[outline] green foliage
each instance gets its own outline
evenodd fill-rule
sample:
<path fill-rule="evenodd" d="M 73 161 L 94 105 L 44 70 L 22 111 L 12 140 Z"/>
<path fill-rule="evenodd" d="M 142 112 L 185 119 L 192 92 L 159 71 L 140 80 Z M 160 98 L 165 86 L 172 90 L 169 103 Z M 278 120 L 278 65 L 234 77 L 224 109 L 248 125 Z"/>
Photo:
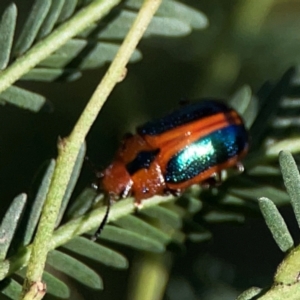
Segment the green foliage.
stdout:
<path fill-rule="evenodd" d="M 269 228 L 274 238 L 281 250 L 285 252 L 289 250 L 294 246 L 292 238 L 284 221 L 278 210 L 272 201 L 267 198 L 260 198 L 259 201 L 260 208 L 266 221 L 267 225 Z"/>
<path fill-rule="evenodd" d="M 299 299 L 299 262 L 300 248 L 298 244 L 295 248 L 292 237 L 283 218 L 273 202 L 267 198 L 263 197 L 259 199 L 259 205 L 262 213 L 275 241 L 281 250 L 288 253 L 287 255 L 279 266 L 274 277 L 274 283 L 272 287 L 264 291 L 257 288 L 253 288 L 246 291 L 238 297 L 238 300 L 263 299 L 263 300 L 282 299 Z M 299 202 L 299 194 L 300 180 L 298 168 L 292 156 L 289 152 L 282 151 L 279 155 L 280 166 L 284 182 L 290 197 L 291 202 L 296 218 L 299 224 L 299 216 L 298 212 Z"/>
<path fill-rule="evenodd" d="M 0 28 L 0 45 L 2 45 L 2 50 L 0 56 L 0 66 L 1 70 L 5 68 L 6 67 L 8 63 L 12 45 L 14 34 L 17 16 L 17 9 L 14 3 L 10 4 L 12 5 L 9 5 L 3 14 L 1 19 Z"/>
<path fill-rule="evenodd" d="M 124 7 L 114 9 L 113 15 L 118 17 L 104 19 L 96 23 L 90 22 L 85 25 L 87 29 L 68 41 L 36 66 L 32 65 L 29 71 L 25 73 L 23 77 L 18 79 L 26 80 L 51 81 L 62 79 L 67 80 L 75 80 L 79 78 L 83 69 L 97 68 L 108 62 L 112 61 L 118 49 L 134 20 L 142 1 L 128 1 Z M 33 5 L 20 33 L 12 47 L 17 19 L 17 8 L 15 4 L 9 5 L 3 14 L 0 24 L 0 44 L 1 48 L 0 69 L 10 68 L 10 64 L 18 65 L 18 61 L 13 61 L 17 58 L 24 56 L 29 49 L 33 50 L 39 47 L 42 51 L 47 46 L 43 39 L 55 34 L 61 29 L 60 25 L 74 17 L 79 10 L 84 8 L 76 1 L 42 1 L 36 0 Z M 207 20 L 204 14 L 175 1 L 165 1 L 147 31 L 145 37 L 155 35 L 180 37 L 188 34 L 193 29 L 204 29 L 207 25 Z M 43 96 L 12 86 L 0 95 L 0 100 L 36 112 L 41 110 L 46 105 L 46 100 Z M 131 62 L 135 62 L 141 59 L 141 52 L 137 49 L 131 58 Z M 110 1 L 116 3 L 120 1 Z"/>
<path fill-rule="evenodd" d="M 109 246 L 105 246 L 105 241 L 126 246 L 134 249 L 160 253 L 166 251 L 166 247 L 170 242 L 177 243 L 182 243 L 187 239 L 198 242 L 210 238 L 210 234 L 200 226 L 192 221 L 191 216 L 200 211 L 203 205 L 199 205 L 199 188 L 194 188 L 187 192 L 176 205 L 173 197 L 165 198 L 159 197 L 156 203 L 154 199 L 146 203 L 138 216 L 128 215 L 132 210 L 132 202 L 123 200 L 112 206 L 110 217 L 111 225 L 107 225 L 101 235 L 99 244 L 83 237 L 75 237 L 79 234 L 97 226 L 105 210 L 93 209 L 93 200 L 96 194 L 89 189 L 85 189 L 77 198 L 66 215 L 70 222 L 59 227 L 53 238 L 52 248 L 62 245 L 62 251 L 53 250 L 49 254 L 47 263 L 54 269 L 64 273 L 85 285 L 94 289 L 103 289 L 103 281 L 100 277 L 89 265 L 82 262 L 80 257 L 85 257 L 89 259 L 111 267 L 123 269 L 129 267 L 126 257 Z M 22 234 L 23 240 L 20 244 L 20 250 L 11 257 L 1 262 L 2 279 L 13 273 L 27 263 L 30 251 L 29 243 L 35 230 L 53 173 L 55 162 L 51 161 L 40 183 L 40 187 L 27 215 L 26 225 L 22 226 L 23 230 Z M 273 204 L 264 198 L 261 202 L 261 208 L 275 238 L 282 250 L 291 249 L 293 244 L 284 222 Z M 219 204 L 225 208 L 229 205 L 241 207 L 248 204 L 243 200 L 249 196 L 249 188 L 236 188 L 235 186 L 247 185 L 252 186 L 252 192 L 268 194 L 266 189 L 253 190 L 253 182 L 255 175 L 246 179 L 242 177 L 235 178 L 236 184 L 230 184 L 225 197 L 221 197 L 222 189 L 226 190 L 227 181 L 219 191 Z M 2 257 L 5 258 L 16 229 L 15 219 L 19 219 L 24 207 L 26 196 L 21 196 L 16 198 L 3 220 L 2 231 L 9 237 L 3 246 Z M 57 224 L 60 224 L 74 189 L 85 157 L 85 146 L 83 146 L 78 156 L 62 205 Z M 53 296 L 64 298 L 68 298 L 70 294 L 67 282 L 55 276 L 51 271 L 47 271 L 44 277 L 48 286 L 48 293 Z M 208 222 L 242 221 L 244 218 L 242 212 L 229 212 L 225 210 L 206 212 L 202 217 Z M 243 88 L 233 96 L 231 103 L 235 105 L 238 94 L 241 112 L 246 113 L 253 105 L 249 88 Z M 2 292 L 7 295 L 14 295 L 21 287 L 12 279 Z M 253 174 L 274 174 L 273 168 L 267 167 L 255 172 L 253 167 Z M 277 188 L 273 186 L 269 188 L 274 190 L 271 195 L 279 196 Z M 184 219 L 189 229 L 182 230 L 182 223 Z M 207 196 L 211 198 L 205 191 L 201 197 L 204 201 Z M 275 88 L 287 82 L 279 81 Z M 162 206 L 156 206 L 161 201 L 166 203 Z M 257 126 L 255 122 L 262 122 L 257 118 L 252 126 Z M 25 272 L 16 272 L 23 277 Z M 290 71 L 286 74 L 293 75 Z"/>
<path fill-rule="evenodd" d="M 118 17 L 91 26 L 89 30 L 70 40 L 53 54 L 42 61 L 35 68 L 24 74 L 23 79 L 51 81 L 61 78 L 74 80 L 80 76 L 80 70 L 87 68 L 96 68 L 113 59 L 119 47 L 118 41 L 122 41 L 133 21 L 141 2 L 133 1 L 127 3 L 126 7 L 113 11 Z M 59 1 L 45 2 L 36 0 L 12 49 L 17 19 L 17 7 L 13 4 L 8 7 L 2 17 L 0 25 L 2 54 L 1 55 L 1 69 L 10 68 L 10 62 L 17 67 L 20 60 L 14 61 L 17 56 L 26 58 L 27 52 L 33 52 L 38 47 L 43 47 L 43 38 L 56 34 L 56 28 L 73 16 L 81 6 L 75 1 Z M 2 279 L 15 272 L 22 277 L 26 276 L 24 270 L 18 271 L 19 268 L 27 263 L 31 249 L 28 245 L 31 241 L 37 225 L 51 181 L 56 163 L 52 160 L 41 182 L 35 198 L 29 207 L 24 212 L 26 196 L 22 194 L 14 200 L 3 220 L 1 231 L 4 235 L 2 239 L 6 242 L 1 244 L 2 252 L 1 275 Z M 126 216 L 115 220 L 116 226 L 106 226 L 101 238 L 127 245 L 134 248 L 157 252 L 163 252 L 166 245 L 172 238 L 173 231 L 167 233 L 156 228 L 135 217 Z M 193 27 L 198 29 L 206 26 L 206 17 L 182 4 L 171 1 L 163 6 L 154 19 L 146 35 L 183 36 L 190 32 Z M 103 289 L 102 279 L 88 266 L 66 253 L 54 250 L 48 254 L 48 265 L 74 278 L 85 285 L 97 289 Z M 93 260 L 99 261 L 106 265 L 121 268 L 126 268 L 128 263 L 125 257 L 104 246 L 98 245 L 87 239 L 77 238 L 66 244 L 64 249 L 83 254 Z M 45 107 L 46 101 L 44 97 L 15 86 L 11 86 L 2 93 L 0 97 L 4 101 L 36 112 Z M 79 154 L 67 189 L 65 194 L 57 221 L 58 226 L 64 215 L 67 205 L 77 181 L 85 154 L 85 146 Z M 47 283 L 48 294 L 62 298 L 68 298 L 70 294 L 69 288 L 66 284 L 51 273 L 45 272 L 43 278 Z M 19 298 L 21 288 L 18 282 L 13 280 L 5 281 L 5 286 L 2 290 L 3 294 L 13 299 Z M 68 218 L 79 217 L 89 209 L 92 202 L 87 200 L 84 192 L 84 198 L 78 197 L 79 201 L 72 205 L 74 214 Z M 171 225 L 176 221 L 179 230 L 180 220 L 178 215 L 161 207 L 159 214 L 161 220 L 164 214 Z M 16 246 L 19 250 L 11 258 L 5 260 L 9 248 L 12 244 L 13 235 L 21 236 L 21 242 L 15 242 L 11 253 Z M 19 235 L 15 232 L 22 212 L 25 216 Z M 136 51 L 130 61 L 135 61 L 141 58 L 140 52 Z M 153 209 L 150 218 L 158 219 Z M 80 203 L 84 199 L 84 211 Z M 53 248 L 61 243 L 56 241 Z M 113 44 L 107 40 L 114 40 Z M 79 56 L 81 61 L 76 62 Z M 67 241 L 73 237 L 69 236 Z M 98 221 L 93 227 L 97 226 Z"/>
<path fill-rule="evenodd" d="M 0 251 L 0 256 L 1 260 L 4 260 L 6 256 L 14 234 L 26 202 L 26 198 L 27 198 L 25 194 L 21 194 L 14 199 L 2 222 L 0 229 L 1 235 L 1 242 L 2 240 Z"/>
<path fill-rule="evenodd" d="M 243 292 L 237 299 L 238 300 L 249 300 L 253 299 L 253 297 L 257 296 L 262 290 L 262 289 L 255 287 L 253 287 Z"/>
<path fill-rule="evenodd" d="M 105 211 L 103 195 L 98 195 L 89 187 L 76 192 L 76 186 L 86 152 L 86 145 L 82 146 L 70 179 L 57 220 L 57 228 L 51 240 L 51 248 L 43 278 L 47 285 L 47 299 L 73 299 L 72 291 L 74 284 L 80 292 L 80 286 L 101 291 L 108 280 L 102 266 L 125 270 L 129 265 L 127 254 L 130 248 L 137 253 L 145 251 L 162 255 L 170 247 L 183 249 L 187 241 L 202 242 L 210 239 L 212 235 L 207 228 L 213 223 L 236 222 L 243 223 L 249 212 L 257 214 L 256 198 L 260 198 L 259 203 L 263 215 L 277 244 L 282 251 L 290 251 L 275 275 L 273 287 L 267 291 L 254 287 L 240 295 L 237 299 L 282 299 L 299 294 L 296 289 L 299 269 L 298 247 L 294 248 L 294 244 L 287 226 L 275 205 L 287 204 L 290 199 L 299 225 L 299 175 L 297 167 L 290 154 L 284 152 L 280 154 L 281 169 L 289 197 L 280 185 L 280 173 L 275 162 L 275 156 L 285 140 L 295 153 L 299 152 L 298 138 L 287 140 L 297 134 L 298 127 L 292 128 L 295 122 L 288 106 L 293 102 L 282 98 L 291 94 L 291 81 L 297 82 L 294 68 L 286 72 L 276 84 L 268 83 L 256 94 L 252 95 L 249 86 L 241 87 L 231 98 L 229 103 L 241 113 L 251 134 L 251 151 L 245 160 L 246 173 L 240 176 L 230 176 L 218 190 L 204 191 L 194 186 L 179 199 L 172 197 L 156 197 L 146 202 L 141 210 L 136 214 L 132 199 L 122 200 L 112 206 L 108 224 L 97 242 L 92 242 L 89 238 L 101 221 Z M 17 79 L 49 82 L 61 80 L 73 81 L 79 78 L 85 69 L 97 68 L 112 60 L 135 18 L 142 1 L 130 0 L 116 7 L 107 16 L 105 11 L 100 21 L 85 23 L 85 29 L 66 41 L 64 45 L 32 66 Z M 56 162 L 51 160 L 43 174 L 39 176 L 37 192 L 29 195 L 21 194 L 13 200 L 2 221 L 0 229 L 0 288 L 4 299 L 18 299 L 21 291 L 21 278 L 25 278 L 25 273 L 32 247 L 32 242 L 51 181 Z M 44 40 L 59 32 L 60 28 L 74 18 L 80 10 L 94 1 L 73 1 L 53 0 L 47 2 L 36 0 L 19 34 L 15 36 L 17 20 L 17 5 L 9 5 L 0 19 L 0 68 L 6 72 L 15 66 L 22 68 L 20 61 L 31 51 L 48 47 Z M 207 16 L 182 2 L 165 0 L 146 32 L 145 37 L 177 38 L 185 36 L 195 29 L 203 29 L 208 25 Z M 36 112 L 52 107 L 44 96 L 10 84 L 0 95 L 0 101 Z M 130 62 L 136 62 L 142 58 L 141 50 L 135 50 Z M 299 110 L 296 104 L 294 110 Z M 268 139 L 274 143 L 268 144 Z"/>

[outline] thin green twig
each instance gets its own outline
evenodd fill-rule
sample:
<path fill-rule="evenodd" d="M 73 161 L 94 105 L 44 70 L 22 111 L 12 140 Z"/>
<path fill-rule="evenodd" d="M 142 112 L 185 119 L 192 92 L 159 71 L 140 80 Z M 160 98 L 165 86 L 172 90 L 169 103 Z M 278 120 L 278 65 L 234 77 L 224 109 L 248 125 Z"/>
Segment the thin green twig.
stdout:
<path fill-rule="evenodd" d="M 47 254 L 50 248 L 51 237 L 53 232 L 63 196 L 68 182 L 70 178 L 73 167 L 80 148 L 89 130 L 96 118 L 105 101 L 115 85 L 122 79 L 126 71 L 125 67 L 143 34 L 160 4 L 162 0 L 146 0 L 143 5 L 136 19 L 106 74 L 92 96 L 90 100 L 69 137 L 59 141 L 59 153 L 56 167 L 47 197 L 35 238 L 32 246 L 32 250 L 27 270 L 26 277 L 23 288 L 23 297 L 26 296 L 29 287 L 36 283 L 41 282 L 43 272 L 46 261 Z"/>

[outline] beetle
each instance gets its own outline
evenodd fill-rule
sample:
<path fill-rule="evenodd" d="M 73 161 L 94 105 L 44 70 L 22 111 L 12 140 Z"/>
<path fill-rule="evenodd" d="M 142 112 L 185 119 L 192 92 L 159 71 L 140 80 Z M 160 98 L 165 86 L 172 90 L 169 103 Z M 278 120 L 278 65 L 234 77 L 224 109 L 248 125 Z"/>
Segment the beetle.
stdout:
<path fill-rule="evenodd" d="M 156 195 L 164 195 L 171 194 L 180 195 L 187 188 L 194 184 L 200 184 L 211 183 L 212 179 L 223 170 L 236 166 L 242 170 L 240 160 L 246 155 L 249 145 L 249 136 L 242 119 L 234 109 L 221 101 L 210 99 L 203 99 L 183 106 L 161 118 L 150 121 L 138 127 L 135 134 L 129 134 L 125 136 L 112 162 L 101 174 L 98 187 L 109 196 L 109 201 L 131 196 L 135 196 L 135 206 L 140 207 L 141 201 Z M 107 219 L 109 208 L 109 204 L 107 212 L 95 236 L 99 235 Z"/>

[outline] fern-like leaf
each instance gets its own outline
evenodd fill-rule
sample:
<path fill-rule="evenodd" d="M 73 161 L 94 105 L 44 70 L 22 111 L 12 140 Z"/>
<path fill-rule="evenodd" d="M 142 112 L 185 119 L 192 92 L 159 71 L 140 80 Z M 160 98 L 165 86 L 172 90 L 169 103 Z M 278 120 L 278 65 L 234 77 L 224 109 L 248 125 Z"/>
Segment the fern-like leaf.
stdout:
<path fill-rule="evenodd" d="M 288 230 L 287 226 L 278 210 L 273 202 L 267 198 L 263 197 L 265 198 L 260 198 L 259 201 L 260 208 L 273 237 L 281 250 L 285 252 L 292 248 L 294 244 L 291 235 Z"/>
<path fill-rule="evenodd" d="M 298 224 L 300 227 L 300 199 L 299 195 L 300 187 L 300 176 L 297 165 L 296 165 L 295 161 L 290 153 L 283 151 L 281 151 L 279 155 L 279 159 L 281 168 L 281 170 L 286 188 L 289 195 Z"/>
<path fill-rule="evenodd" d="M 3 219 L 0 228 L 0 235 L 1 233 L 0 242 L 1 240 L 0 247 L 0 261 L 4 259 L 6 257 L 9 247 L 11 243 L 21 216 L 23 212 L 25 204 L 26 204 L 27 197 L 25 194 L 21 194 L 14 199 Z"/>
<path fill-rule="evenodd" d="M 270 91 L 267 97 L 262 98 L 264 102 L 255 121 L 250 129 L 250 133 L 253 138 L 255 142 L 252 147 L 254 148 L 261 143 L 263 136 L 264 138 L 264 133 L 266 128 L 271 124 L 267 121 L 273 118 L 278 110 L 281 100 L 282 102 L 283 95 L 286 95 L 290 87 L 291 80 L 295 74 L 295 68 L 292 68 L 286 72 L 282 77 L 278 83 Z M 268 105 L 270 98 L 272 101 L 272 106 Z"/>
<path fill-rule="evenodd" d="M 159 253 L 165 251 L 165 245 L 158 240 L 154 240 L 138 233 L 133 232 L 129 230 L 116 227 L 115 226 L 107 225 L 103 231 L 100 240 L 103 239 L 112 242 L 128 246 L 132 248 L 140 250 L 144 250 Z"/>
<path fill-rule="evenodd" d="M 69 1 L 61 0 L 52 0 L 51 2 L 51 6 L 48 13 L 39 29 L 37 36 L 36 36 L 38 40 L 39 40 L 51 33 L 61 14 L 63 7 L 65 7 Z"/>
<path fill-rule="evenodd" d="M 47 15 L 50 8 L 51 2 L 49 1 L 46 2 L 42 0 L 35 0 L 35 1 L 31 9 L 26 21 L 13 49 L 13 55 L 17 57 L 21 55 L 29 49 L 33 43 L 42 24 Z"/>
<path fill-rule="evenodd" d="M 19 299 L 21 293 L 22 287 L 18 282 L 13 279 L 5 279 L 7 280 L 3 280 L 0 284 L 1 293 L 7 297 L 9 299 L 15 300 Z"/>
<path fill-rule="evenodd" d="M 36 66 L 23 75 L 22 80 L 52 81 L 57 80 L 75 80 L 81 76 L 81 70 L 89 68 L 97 68 L 108 62 L 112 61 L 121 43 L 128 31 L 143 1 L 138 1 L 128 1 L 124 7 L 116 9 L 106 18 L 97 23 L 90 22 L 88 29 L 69 40 L 59 49 L 50 55 Z M 39 47 L 43 47 L 44 39 L 58 32 L 59 26 L 63 25 L 76 16 L 79 11 L 87 5 L 92 5 L 92 1 L 80 2 L 76 0 L 65 1 L 61 0 L 48 1 L 35 0 L 19 36 L 17 38 L 12 49 L 13 40 L 17 16 L 17 9 L 15 5 L 10 5 L 3 14 L 0 24 L 0 46 L 2 50 L 0 56 L 0 69 L 10 68 L 9 59 L 12 63 L 15 58 L 20 58 L 36 47 L 39 41 Z M 201 13 L 179 2 L 169 0 L 164 3 L 151 24 L 145 36 L 158 35 L 178 37 L 189 34 L 192 29 L 204 29 L 207 25 L 207 18 Z M 6 102 L 34 112 L 40 111 L 47 103 L 44 97 L 17 87 L 9 87 L 5 92 L 1 93 L 0 99 Z M 140 60 L 142 56 L 139 50 L 136 50 L 131 58 L 131 63 Z M 18 65 L 18 60 L 13 63 Z"/>
<path fill-rule="evenodd" d="M 64 249 L 67 249 L 78 254 L 86 257 L 92 260 L 94 260 L 103 264 L 109 266 L 122 269 L 127 268 L 128 264 L 127 260 L 124 256 L 117 252 L 100 244 L 92 242 L 92 241 L 82 237 L 76 237 L 63 246 Z"/>
<path fill-rule="evenodd" d="M 13 3 L 11 3 L 4 12 L 1 18 L 0 25 L 0 45 L 2 45 L 0 55 L 0 70 L 3 70 L 7 65 L 8 64 L 11 51 L 14 34 L 16 24 L 17 16 L 17 10 L 16 5 Z"/>
<path fill-rule="evenodd" d="M 96 289 L 103 289 L 103 284 L 102 280 L 98 274 L 89 267 L 76 259 L 62 252 L 56 250 L 52 250 L 54 251 L 49 252 L 48 256 L 47 263 L 57 270 L 58 270 L 69 276 L 90 287 Z"/>
<path fill-rule="evenodd" d="M 254 287 L 246 291 L 239 296 L 238 299 L 285 299 L 298 299 L 300 296 L 299 289 L 294 288 L 299 283 L 299 263 L 300 249 L 299 245 L 294 248 L 294 242 L 285 222 L 274 203 L 269 199 L 265 197 L 261 197 L 259 200 L 259 205 L 264 218 L 268 227 L 269 228 L 274 239 L 281 250 L 288 253 L 281 264 L 279 266 L 274 277 L 274 285 L 268 290 L 263 291 L 262 289 Z M 298 168 L 291 154 L 285 151 L 282 151 L 279 156 L 282 175 L 291 201 L 296 218 L 299 224 L 299 202 L 300 180 Z"/>
<path fill-rule="evenodd" d="M 46 98 L 43 96 L 24 89 L 16 86 L 12 86 L 10 87 L 0 94 L 0 99 L 8 103 L 19 106 L 21 108 L 28 109 L 34 112 L 40 111 L 42 108 L 46 110 L 47 111 L 51 110 L 51 105 L 47 103 Z"/>
<path fill-rule="evenodd" d="M 55 166 L 55 161 L 51 160 L 47 169 L 45 173 L 42 181 L 38 190 L 35 198 L 31 207 L 30 208 L 29 216 L 28 216 L 26 225 L 24 226 L 25 230 L 22 235 L 23 235 L 23 240 L 22 245 L 24 246 L 28 245 L 31 241 L 35 230 L 39 220 L 40 216 L 46 197 L 51 181 Z"/>
<path fill-rule="evenodd" d="M 72 277 L 76 273 L 75 279 L 90 287 L 102 289 L 102 278 L 87 265 L 82 263 L 80 257 L 85 256 L 90 260 L 99 262 L 117 268 L 126 268 L 128 264 L 127 260 L 122 254 L 114 250 L 114 244 L 122 245 L 135 249 L 161 253 L 165 251 L 167 245 L 171 242 L 182 243 L 188 238 L 194 241 L 202 241 L 210 238 L 211 234 L 200 225 L 192 220 L 192 215 L 199 212 L 206 203 L 199 201 L 199 197 L 204 200 L 208 197 L 210 206 L 219 205 L 217 210 L 204 210 L 202 218 L 205 222 L 244 221 L 244 215 L 239 211 L 223 211 L 219 208 L 233 207 L 237 208 L 252 208 L 246 200 L 263 194 L 271 198 L 287 197 L 278 185 L 269 185 L 269 189 L 265 187 L 261 188 L 257 181 L 260 176 L 274 176 L 278 177 L 279 173 L 271 166 L 256 165 L 248 171 L 251 175 L 235 177 L 233 184 L 232 179 L 227 180 L 219 190 L 216 201 L 211 193 L 202 193 L 199 188 L 190 189 L 175 205 L 173 197 L 155 197 L 151 200 L 145 201 L 143 209 L 135 216 L 129 215 L 135 211 L 132 199 L 122 200 L 112 206 L 108 224 L 104 229 L 98 241 L 94 243 L 86 238 L 76 236 L 85 233 L 89 233 L 101 223 L 106 207 L 94 208 L 95 192 L 90 189 L 83 191 L 74 202 L 67 213 L 65 209 L 69 201 L 81 168 L 86 147 L 82 145 L 68 190 L 65 195 L 65 201 L 61 208 L 60 219 L 66 216 L 67 223 L 59 226 L 53 235 L 51 243 L 51 250 L 63 245 L 61 250 L 53 250 L 49 257 L 48 265 Z M 27 264 L 31 246 L 26 246 L 30 240 L 40 214 L 42 202 L 47 192 L 53 169 L 54 162 L 52 162 L 47 170 L 36 198 L 33 205 L 36 209 L 36 213 L 25 216 L 34 221 L 27 222 L 30 229 L 25 240 L 21 241 L 19 250 L 0 263 L 1 279 L 6 278 L 16 272 Z M 50 268 L 45 278 L 49 278 L 50 289 L 53 297 L 68 297 L 69 289 L 68 284 L 54 275 Z M 249 89 L 245 88 L 240 91 L 242 113 L 251 110 L 251 105 Z M 13 282 L 12 287 L 11 291 L 16 290 L 20 287 Z M 5 257 L 8 248 L 12 245 L 11 240 L 6 244 Z M 61 285 L 62 294 L 56 294 L 59 285 Z M 185 225 L 185 232 L 180 231 L 183 224 Z M 68 269 L 62 269 L 63 264 L 68 265 Z M 233 98 L 232 105 L 237 102 Z M 95 205 L 102 205 L 100 201 Z M 2 292 L 9 291 L 4 288 Z M 76 257 L 72 257 L 74 252 Z"/>

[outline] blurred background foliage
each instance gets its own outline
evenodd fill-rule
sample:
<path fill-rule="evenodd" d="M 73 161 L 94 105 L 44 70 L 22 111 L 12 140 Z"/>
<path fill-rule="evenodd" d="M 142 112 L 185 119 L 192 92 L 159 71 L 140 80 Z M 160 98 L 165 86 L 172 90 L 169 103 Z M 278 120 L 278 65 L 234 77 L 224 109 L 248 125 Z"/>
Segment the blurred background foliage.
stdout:
<path fill-rule="evenodd" d="M 186 37 L 177 38 L 152 37 L 143 40 L 139 46 L 143 55 L 143 60 L 128 66 L 128 73 L 124 81 L 116 87 L 102 111 L 87 139 L 87 154 L 100 169 L 109 162 L 123 134 L 134 129 L 139 124 L 154 117 L 163 115 L 177 106 L 181 99 L 195 99 L 208 96 L 228 99 L 242 84 L 249 84 L 254 92 L 267 80 L 277 80 L 290 66 L 300 64 L 300 0 L 230 0 L 226 1 L 216 0 L 209 1 L 185 0 L 185 3 L 201 11 L 208 17 L 209 25 L 205 30 L 194 31 Z M 236 224 L 208 225 L 213 234 L 213 239 L 203 244 L 194 244 L 190 242 L 182 248 L 159 257 L 145 253 L 136 254 L 133 250 L 124 250 L 132 263 L 127 272 L 100 267 L 105 279 L 105 289 L 101 294 L 88 291 L 86 295 L 78 295 L 78 299 L 133 299 L 131 293 L 142 278 L 142 266 L 147 266 L 148 261 L 160 261 L 166 273 L 162 276 L 170 277 L 165 298 L 169 300 L 186 299 L 193 300 L 200 299 L 204 300 L 233 299 L 248 287 L 256 285 L 264 287 L 272 282 L 272 276 L 283 255 L 275 244 L 263 220 L 256 216 L 248 219 L 241 226 Z M 0 216 L 4 213 L 12 198 L 22 192 L 30 192 L 31 184 L 37 171 L 45 160 L 56 156 L 56 144 L 58 136 L 68 135 L 99 80 L 107 69 L 107 65 L 100 69 L 84 71 L 83 76 L 74 82 L 54 82 L 50 83 L 30 82 L 19 82 L 18 85 L 46 96 L 53 104 L 53 113 L 33 113 L 10 105 L 0 106 L 0 177 L 1 205 Z M 33 1 L 15 1 L 19 10 L 17 32 L 20 28 Z M 89 185 L 93 176 L 88 168 L 83 173 L 79 183 L 78 192 L 85 186 Z M 292 231 L 298 226 L 290 217 L 290 208 L 281 208 Z M 10 1 L 2 0 L 0 8 L 0 14 Z M 140 282 L 146 293 L 147 287 L 147 276 L 146 281 Z"/>

